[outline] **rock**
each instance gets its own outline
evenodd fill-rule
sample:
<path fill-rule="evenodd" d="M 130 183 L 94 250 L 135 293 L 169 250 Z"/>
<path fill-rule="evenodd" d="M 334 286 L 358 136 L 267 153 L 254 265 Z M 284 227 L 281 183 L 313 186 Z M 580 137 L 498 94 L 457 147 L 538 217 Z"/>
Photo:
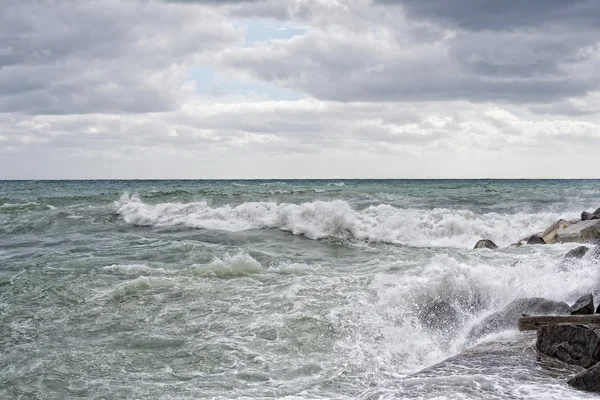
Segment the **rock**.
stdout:
<path fill-rule="evenodd" d="M 581 220 L 583 221 L 599 219 L 600 218 L 600 214 L 592 213 L 586 212 L 588 211 L 583 211 L 581 215 Z"/>
<path fill-rule="evenodd" d="M 600 245 L 598 245 L 594 247 L 586 254 L 587 257 L 585 258 L 588 258 L 592 260 L 600 260 Z"/>
<path fill-rule="evenodd" d="M 563 229 L 558 231 L 557 237 L 557 241 L 562 243 L 573 242 L 585 242 L 600 239 L 600 220 L 590 220 L 586 221 L 583 221 L 569 226 Z"/>
<path fill-rule="evenodd" d="M 506 306 L 503 310 L 493 313 L 487 317 L 477 325 L 471 329 L 468 335 L 469 339 L 474 340 L 493 332 L 509 329 L 516 329 L 518 325 L 518 320 L 523 314 L 532 315 L 569 315 L 570 307 L 565 302 L 557 302 L 541 298 L 533 297 L 535 298 L 524 298 L 515 300 Z"/>
<path fill-rule="evenodd" d="M 570 307 L 570 315 L 594 314 L 594 303 L 592 294 L 588 294 L 581 297 L 576 301 L 574 305 Z"/>
<path fill-rule="evenodd" d="M 572 225 L 572 223 L 563 219 L 560 219 L 548 227 L 541 235 L 546 244 L 552 244 L 556 243 L 558 231 Z"/>
<path fill-rule="evenodd" d="M 449 328 L 455 327 L 460 324 L 460 319 L 457 311 L 448 301 L 436 301 L 424 308 L 418 315 L 420 321 L 422 325 L 430 329 L 445 330 Z"/>
<path fill-rule="evenodd" d="M 592 214 L 598 216 L 600 216 L 600 208 L 599 208 L 595 210 Z"/>
<path fill-rule="evenodd" d="M 589 250 L 589 248 L 585 246 L 578 246 L 567 253 L 565 254 L 564 259 L 573 259 L 573 258 L 577 259 L 581 259 Z"/>
<path fill-rule="evenodd" d="M 553 324 L 539 327 L 537 331 L 537 341 L 536 345 L 539 352 L 546 355 L 560 360 L 569 364 L 577 365 L 587 368 L 600 361 L 600 328 L 593 328 L 589 326 L 574 324 Z"/>
<path fill-rule="evenodd" d="M 497 249 L 498 247 L 495 243 L 490 240 L 486 239 L 481 239 L 483 240 L 479 240 L 474 247 L 474 249 L 484 248 L 493 249 Z"/>
<path fill-rule="evenodd" d="M 588 369 L 583 371 L 567 381 L 567 383 L 577 389 L 583 390 L 587 391 L 600 393 L 600 363 L 597 363 Z"/>
<path fill-rule="evenodd" d="M 546 243 L 542 237 L 540 235 L 534 234 L 527 239 L 527 244 L 531 245 L 536 244 L 546 244 Z"/>

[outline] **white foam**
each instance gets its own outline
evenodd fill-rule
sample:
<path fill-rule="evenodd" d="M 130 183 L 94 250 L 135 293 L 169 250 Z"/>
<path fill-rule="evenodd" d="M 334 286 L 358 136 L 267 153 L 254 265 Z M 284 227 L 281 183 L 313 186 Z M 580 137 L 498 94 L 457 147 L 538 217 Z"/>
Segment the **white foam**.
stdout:
<path fill-rule="evenodd" d="M 169 271 L 162 268 L 155 268 L 148 266 L 144 264 L 113 264 L 108 266 L 103 267 L 104 270 L 111 270 L 129 274 L 136 274 L 140 273 L 149 274 L 168 274 L 173 272 Z"/>
<path fill-rule="evenodd" d="M 195 275 L 204 276 L 212 276 L 222 278 L 246 276 L 260 273 L 264 271 L 264 269 L 260 263 L 246 253 L 240 253 L 232 256 L 228 255 L 222 258 L 216 258 L 211 262 L 207 264 L 194 264 L 188 270 Z"/>
<path fill-rule="evenodd" d="M 349 353 L 348 357 L 381 366 L 394 365 L 395 373 L 411 373 L 436 363 L 473 345 L 468 335 L 469 331 L 489 314 L 502 308 L 515 299 L 526 297 L 541 297 L 570 304 L 582 294 L 594 292 L 600 283 L 599 274 L 600 264 L 579 259 L 568 272 L 560 268 L 562 256 L 569 246 L 557 245 L 553 246 L 542 246 L 532 249 L 516 249 L 512 252 L 484 252 L 453 249 L 438 250 L 434 253 L 421 252 L 411 248 L 410 253 L 414 263 L 407 263 L 405 257 L 398 261 L 377 261 L 388 265 L 388 269 L 374 274 L 364 295 L 353 301 L 351 308 L 341 308 L 336 318 L 341 319 L 339 325 L 350 325 L 347 321 L 360 321 L 347 333 L 347 339 L 343 345 Z M 448 314 L 431 315 L 433 304 L 444 304 L 456 310 L 457 325 L 427 325 Z M 512 331 L 494 332 L 480 339 L 480 343 L 510 338 L 517 333 L 516 326 Z M 514 264 L 517 259 L 522 261 Z"/>
<path fill-rule="evenodd" d="M 313 239 L 336 238 L 351 238 L 375 242 L 384 242 L 414 246 L 453 247 L 471 248 L 480 238 L 490 239 L 503 247 L 527 235 L 544 229 L 558 219 L 575 217 L 576 213 L 559 214 L 550 212 L 536 213 L 500 214 L 496 213 L 476 214 L 470 211 L 439 208 L 428 210 L 398 208 L 387 204 L 373 205 L 361 210 L 353 209 L 346 201 L 316 201 L 298 204 L 267 202 L 249 202 L 234 206 L 230 205 L 212 207 L 206 202 L 146 204 L 136 195 L 124 194 L 115 204 L 118 214 L 128 223 L 143 226 L 155 226 L 159 227 L 180 225 L 194 228 L 215 229 L 235 232 L 263 228 L 277 228 Z"/>

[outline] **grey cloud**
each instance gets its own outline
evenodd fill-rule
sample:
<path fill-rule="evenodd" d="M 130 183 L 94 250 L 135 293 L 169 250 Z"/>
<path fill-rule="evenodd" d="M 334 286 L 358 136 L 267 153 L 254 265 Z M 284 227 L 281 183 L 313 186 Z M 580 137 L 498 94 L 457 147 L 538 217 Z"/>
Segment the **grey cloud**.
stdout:
<path fill-rule="evenodd" d="M 384 5 L 400 5 L 410 17 L 435 21 L 470 30 L 501 30 L 556 25 L 565 25 L 575 27 L 587 26 L 596 29 L 600 28 L 600 9 L 596 0 L 504 0 L 500 1 L 494 0 L 375 0 L 376 3 Z"/>
<path fill-rule="evenodd" d="M 223 53 L 220 59 L 222 67 L 246 71 L 258 79 L 305 92 L 322 99 L 348 101 L 431 101 L 464 99 L 474 101 L 497 101 L 521 103 L 554 101 L 568 97 L 583 96 L 599 87 L 600 83 L 596 78 L 595 68 L 598 64 L 597 51 L 582 56 L 581 47 L 562 46 L 559 37 L 538 35 L 521 37 L 508 33 L 483 35 L 483 41 L 477 33 L 464 33 L 453 38 L 432 43 L 408 43 L 386 42 L 377 37 L 350 32 L 335 35 L 314 31 L 287 41 L 282 40 L 248 49 L 232 50 Z M 579 46 L 590 44 L 591 37 L 573 35 Z"/>
<path fill-rule="evenodd" d="M 26 0 L 3 5 L 3 11 L 0 15 L 0 35 L 3 44 L 0 48 L 0 112 L 50 113 L 131 112 L 158 111 L 176 109 L 187 94 L 186 78 L 190 66 L 204 55 L 240 41 L 240 34 L 222 17 L 209 8 L 203 7 L 190 8 L 181 5 L 152 2 L 122 2 L 113 0 L 77 2 L 59 0 L 43 2 Z"/>

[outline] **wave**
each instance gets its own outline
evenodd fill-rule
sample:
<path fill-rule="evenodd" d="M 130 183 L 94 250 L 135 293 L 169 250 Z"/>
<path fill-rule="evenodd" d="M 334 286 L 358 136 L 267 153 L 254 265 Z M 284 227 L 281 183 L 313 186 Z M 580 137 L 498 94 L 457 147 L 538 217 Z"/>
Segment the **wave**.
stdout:
<path fill-rule="evenodd" d="M 222 258 L 215 258 L 211 263 L 200 265 L 193 265 L 187 270 L 194 275 L 224 278 L 242 277 L 257 274 L 264 272 L 263 266 L 257 261 L 249 255 L 245 253 L 241 253 L 233 256 L 227 255 Z"/>
<path fill-rule="evenodd" d="M 36 202 L 28 202 L 26 203 L 5 203 L 0 206 L 0 213 L 17 213 L 29 211 L 42 210 L 47 209 L 53 206 L 40 204 Z"/>
<path fill-rule="evenodd" d="M 535 213 L 500 214 L 496 213 L 477 214 L 471 211 L 440 208 L 425 210 L 410 208 L 404 209 L 385 204 L 371 205 L 363 209 L 353 209 L 350 204 L 343 200 L 325 201 L 316 201 L 298 204 L 267 202 L 247 202 L 236 206 L 230 205 L 212 207 L 206 202 L 147 204 L 137 195 L 124 194 L 115 204 L 116 212 L 126 222 L 134 225 L 159 227 L 182 226 L 193 228 L 221 230 L 233 232 L 270 228 L 275 228 L 312 239 L 347 239 L 398 244 L 420 247 L 472 247 L 480 238 L 488 238 L 500 245 L 508 245 L 531 233 L 543 230 L 559 218 L 574 218 L 577 214 Z"/>

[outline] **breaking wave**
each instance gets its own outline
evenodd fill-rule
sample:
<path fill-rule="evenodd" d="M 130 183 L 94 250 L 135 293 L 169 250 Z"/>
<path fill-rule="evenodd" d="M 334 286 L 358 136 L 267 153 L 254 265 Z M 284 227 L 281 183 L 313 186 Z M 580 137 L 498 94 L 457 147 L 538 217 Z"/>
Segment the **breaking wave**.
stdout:
<path fill-rule="evenodd" d="M 137 194 L 131 196 L 124 194 L 115 204 L 116 212 L 127 223 L 142 226 L 165 227 L 175 226 L 236 232 L 269 228 L 274 228 L 315 239 L 351 239 L 398 244 L 421 247 L 471 247 L 480 238 L 488 238 L 500 245 L 507 245 L 531 233 L 543 230 L 559 218 L 569 218 L 577 216 L 552 213 L 528 213 L 506 214 L 493 213 L 477 214 L 471 211 L 440 208 L 428 210 L 398 208 L 388 204 L 371 205 L 362 209 L 356 209 L 344 200 L 324 201 L 315 201 L 299 204 L 267 202 L 247 202 L 236 206 L 228 205 L 213 207 L 206 202 L 146 204 Z"/>

